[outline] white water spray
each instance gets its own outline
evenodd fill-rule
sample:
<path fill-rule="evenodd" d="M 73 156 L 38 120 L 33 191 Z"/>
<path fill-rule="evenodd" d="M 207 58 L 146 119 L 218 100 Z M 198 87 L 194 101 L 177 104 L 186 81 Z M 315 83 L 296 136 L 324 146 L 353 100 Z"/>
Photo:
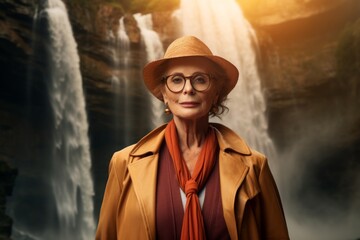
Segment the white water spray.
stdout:
<path fill-rule="evenodd" d="M 48 0 L 38 17 L 43 18 L 47 20 L 49 38 L 47 43 L 49 74 L 47 81 L 48 91 L 53 118 L 53 147 L 50 161 L 49 180 L 55 207 L 56 220 L 51 219 L 47 220 L 48 226 L 44 226 L 43 233 L 36 233 L 38 239 L 87 239 L 93 239 L 95 230 L 95 223 L 93 213 L 93 197 L 94 193 L 91 172 L 91 161 L 88 134 L 88 127 L 79 61 L 76 45 L 65 6 L 60 0 Z"/>
<path fill-rule="evenodd" d="M 275 154 L 273 142 L 268 135 L 265 114 L 266 107 L 260 84 L 260 79 L 257 68 L 256 55 L 254 44 L 256 37 L 253 30 L 250 25 L 244 17 L 242 12 L 235 0 L 182 0 L 180 10 L 176 13 L 183 25 L 182 27 L 184 35 L 194 35 L 206 43 L 214 53 L 227 59 L 237 66 L 240 72 L 239 80 L 235 88 L 229 95 L 229 101 L 225 104 L 229 107 L 230 111 L 223 116 L 221 122 L 233 129 L 244 138 L 254 148 L 266 154 L 267 156 L 271 157 Z"/>
<path fill-rule="evenodd" d="M 124 23 L 124 16 L 119 21 L 119 28 L 117 33 L 117 37 L 115 47 L 112 49 L 114 62 L 115 63 L 114 70 L 112 78 L 112 85 L 115 90 L 114 106 L 115 108 L 115 129 L 119 129 L 122 128 L 124 133 L 122 135 L 121 139 L 117 139 L 120 136 L 116 136 L 116 142 L 124 142 L 125 146 L 131 144 L 130 137 L 132 120 L 128 117 L 122 117 L 119 111 L 121 111 L 126 116 L 131 116 L 131 111 L 130 92 L 131 90 L 128 73 L 126 72 L 121 72 L 120 69 L 128 69 L 129 67 L 130 57 L 131 53 L 130 48 L 130 42 L 129 38 L 126 33 Z"/>
<path fill-rule="evenodd" d="M 142 38 L 145 44 L 146 51 L 147 55 L 147 62 L 159 59 L 163 57 L 164 52 L 162 44 L 158 34 L 153 30 L 152 22 L 152 18 L 151 14 L 144 15 L 136 14 L 134 16 L 137 22 L 140 29 Z M 163 113 L 164 107 L 163 103 L 157 99 L 151 97 L 152 101 L 151 103 L 152 107 L 152 111 L 153 115 L 151 119 L 152 125 L 152 129 L 164 123 Z"/>

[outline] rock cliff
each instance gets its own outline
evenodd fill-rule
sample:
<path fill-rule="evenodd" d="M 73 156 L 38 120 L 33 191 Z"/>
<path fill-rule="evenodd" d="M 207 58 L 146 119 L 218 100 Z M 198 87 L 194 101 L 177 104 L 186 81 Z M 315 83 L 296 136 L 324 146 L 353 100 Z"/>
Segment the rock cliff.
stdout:
<path fill-rule="evenodd" d="M 280 8 L 279 12 L 271 14 L 271 9 L 279 7 L 280 1 L 273 1 L 271 6 L 270 1 L 263 1 L 270 4 L 268 11 L 263 7 L 264 14 L 258 8 L 256 14 L 251 16 L 250 18 L 258 33 L 261 56 L 260 62 L 264 90 L 267 96 L 270 118 L 270 125 L 276 138 L 279 128 L 275 127 L 277 123 L 284 124 L 279 118 L 284 114 L 289 115 L 290 109 L 294 109 L 306 119 L 316 118 L 318 113 L 344 117 L 350 115 L 337 108 L 337 104 L 349 106 L 349 111 L 355 110 L 350 107 L 356 107 L 358 103 L 356 99 L 349 100 L 348 88 L 358 92 L 359 88 L 357 81 L 358 73 L 355 69 L 359 60 L 358 50 L 355 46 L 358 40 L 360 5 L 358 1 L 332 1 L 330 5 L 327 1 L 294 1 L 294 5 L 289 5 L 289 9 L 285 8 Z M 349 71 L 344 70 L 346 64 L 350 64 Z M 350 138 L 359 138 L 355 136 L 348 131 Z M 358 119 L 357 113 L 353 112 L 354 119 Z M 290 136 L 282 136 L 283 141 Z M 332 100 L 345 102 L 332 103 Z M 286 146 L 284 141 L 279 146 Z M 353 53 L 346 55 L 348 51 L 353 51 Z M 289 133 L 288 129 L 283 130 Z M 348 73 L 343 75 L 344 71 Z"/>
<path fill-rule="evenodd" d="M 12 221 L 6 213 L 7 211 L 6 205 L 8 196 L 11 195 L 15 181 L 16 171 L 16 162 L 20 156 L 18 153 L 21 146 L 24 146 L 24 140 L 26 132 L 26 122 L 24 118 L 26 112 L 27 98 L 27 78 L 26 78 L 28 59 L 32 52 L 31 44 L 32 32 L 32 21 L 34 13 L 34 6 L 31 1 L 1 1 L 0 6 L 0 70 L 1 74 L 0 87 L 0 167 L 0 176 L 1 180 L 0 193 L 0 226 L 0 239 L 10 239 Z"/>
<path fill-rule="evenodd" d="M 339 160 L 343 162 L 343 171 L 352 174 L 351 167 L 357 171 L 360 167 L 354 160 L 360 156 L 360 116 L 358 111 L 360 90 L 360 48 L 360 4 L 358 0 L 341 0 L 331 1 L 317 0 L 291 1 L 287 8 L 282 8 L 283 2 L 266 0 L 248 1 L 238 0 L 257 33 L 259 48 L 259 68 L 262 78 L 262 84 L 268 106 L 267 110 L 270 133 L 280 154 L 287 155 L 290 149 L 296 149 L 298 155 L 297 159 L 306 158 L 308 162 L 318 157 L 327 160 L 312 169 L 305 181 L 297 186 L 306 197 L 332 181 L 330 175 L 323 174 L 321 169 L 327 169 L 334 174 L 332 169 Z M 130 93 L 130 98 L 134 100 L 130 106 L 132 115 L 137 116 L 133 119 L 132 142 L 149 130 L 147 126 L 142 126 L 140 119 L 147 118 L 149 105 L 146 93 L 143 89 L 141 77 L 138 72 L 145 62 L 145 51 L 139 28 L 131 13 L 137 12 L 135 7 L 128 11 L 126 4 L 113 4 L 105 1 L 95 0 L 83 6 L 82 1 L 66 1 L 80 57 L 90 127 L 89 132 L 93 162 L 93 172 L 96 185 L 95 208 L 98 213 L 106 177 L 108 162 L 113 152 L 126 144 L 120 136 L 124 136 L 126 131 L 115 122 L 125 118 L 125 114 L 115 110 L 120 107 L 114 101 L 119 90 L 113 86 L 114 71 L 119 76 L 126 74 L 136 81 L 130 83 L 141 90 Z M 0 82 L 0 161 L 18 169 L 24 176 L 31 172 L 31 161 L 39 161 L 40 150 L 45 144 L 47 136 L 46 129 L 46 116 L 49 108 L 44 83 L 41 54 L 34 56 L 37 44 L 41 44 L 41 29 L 34 29 L 34 18 L 40 1 L 24 0 L 0 0 L 0 70 L 2 74 Z M 168 10 L 154 13 L 154 28 L 159 34 L 165 47 L 177 34 L 170 16 L 179 2 L 174 2 Z M 127 64 L 118 66 L 112 52 L 117 43 L 117 37 L 120 17 L 124 17 L 126 32 L 129 37 L 131 53 Z M 326 196 L 331 196 L 341 188 L 335 183 L 334 188 L 320 193 Z M 316 186 L 305 189 L 320 173 L 323 178 Z M 311 158 L 303 152 L 314 152 Z M 310 200 L 304 200 L 304 206 L 310 205 Z M 143 12 L 151 12 L 151 5 Z"/>
<path fill-rule="evenodd" d="M 247 12 L 250 20 L 257 31 L 260 55 L 259 63 L 263 89 L 267 100 L 269 128 L 269 132 L 276 144 L 281 164 L 287 171 L 282 173 L 282 177 L 294 180 L 284 184 L 287 190 L 288 212 L 298 219 L 319 219 L 326 215 L 326 218 L 345 219 L 348 213 L 359 208 L 359 202 L 353 192 L 358 187 L 357 176 L 360 166 L 354 159 L 359 158 L 360 128 L 359 100 L 360 88 L 359 52 L 360 10 L 360 1 L 323 1 L 319 1 L 294 1 L 294 5 L 289 5 L 290 9 L 271 6 Z M 321 200 L 323 207 L 314 206 Z M 280 3 L 280 1 L 263 1 L 269 3 Z M 257 6 L 263 7 L 261 0 Z M 338 211 L 344 213 L 338 215 Z"/>

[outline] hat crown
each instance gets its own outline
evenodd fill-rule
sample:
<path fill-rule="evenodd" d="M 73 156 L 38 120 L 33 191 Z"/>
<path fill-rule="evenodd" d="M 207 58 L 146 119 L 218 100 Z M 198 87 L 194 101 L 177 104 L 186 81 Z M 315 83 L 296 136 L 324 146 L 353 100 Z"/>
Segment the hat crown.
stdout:
<path fill-rule="evenodd" d="M 164 55 L 164 58 L 172 58 L 190 56 L 212 56 L 213 54 L 209 48 L 200 40 L 197 38 L 193 36 L 186 36 L 178 39 L 171 43 L 167 49 L 167 50 Z"/>

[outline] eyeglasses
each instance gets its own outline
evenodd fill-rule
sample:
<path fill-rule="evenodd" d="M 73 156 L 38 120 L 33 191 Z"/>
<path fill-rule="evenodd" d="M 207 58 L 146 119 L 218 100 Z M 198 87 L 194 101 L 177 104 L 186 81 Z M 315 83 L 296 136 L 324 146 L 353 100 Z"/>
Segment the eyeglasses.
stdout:
<path fill-rule="evenodd" d="M 210 74 L 204 73 L 196 73 L 190 76 L 184 76 L 183 74 L 177 73 L 175 74 L 169 75 L 164 77 L 163 79 L 165 82 L 168 89 L 172 92 L 177 93 L 181 92 L 184 88 L 186 83 L 186 79 L 189 79 L 191 84 L 192 88 L 199 92 L 202 92 L 207 90 L 210 86 L 210 81 L 212 77 Z"/>

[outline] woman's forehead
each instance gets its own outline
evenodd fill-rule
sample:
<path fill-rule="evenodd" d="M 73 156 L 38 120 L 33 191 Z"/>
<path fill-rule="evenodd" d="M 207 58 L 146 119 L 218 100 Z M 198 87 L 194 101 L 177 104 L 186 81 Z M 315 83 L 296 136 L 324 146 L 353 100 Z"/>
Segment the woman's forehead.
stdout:
<path fill-rule="evenodd" d="M 172 72 L 182 72 L 186 74 L 186 73 L 199 72 L 209 72 L 214 68 L 214 64 L 209 60 L 205 58 L 197 58 L 193 57 L 195 58 L 185 58 L 173 59 L 170 61 L 168 63 L 165 70 L 167 73 Z"/>

